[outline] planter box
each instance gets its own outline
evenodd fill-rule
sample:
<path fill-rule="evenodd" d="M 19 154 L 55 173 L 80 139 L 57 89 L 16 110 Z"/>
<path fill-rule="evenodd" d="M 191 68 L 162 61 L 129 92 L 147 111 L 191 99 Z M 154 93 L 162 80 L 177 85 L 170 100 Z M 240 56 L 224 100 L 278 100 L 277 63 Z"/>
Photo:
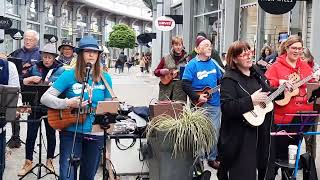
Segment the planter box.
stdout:
<path fill-rule="evenodd" d="M 150 144 L 152 149 L 152 157 L 149 161 L 149 176 L 151 180 L 179 180 L 177 179 L 186 180 L 192 180 L 193 176 L 193 170 L 192 166 L 194 161 L 194 159 L 191 152 L 185 152 L 177 156 L 177 158 L 172 157 L 173 144 L 169 142 L 168 138 L 163 142 L 165 132 L 156 132 L 153 137 L 148 140 Z"/>

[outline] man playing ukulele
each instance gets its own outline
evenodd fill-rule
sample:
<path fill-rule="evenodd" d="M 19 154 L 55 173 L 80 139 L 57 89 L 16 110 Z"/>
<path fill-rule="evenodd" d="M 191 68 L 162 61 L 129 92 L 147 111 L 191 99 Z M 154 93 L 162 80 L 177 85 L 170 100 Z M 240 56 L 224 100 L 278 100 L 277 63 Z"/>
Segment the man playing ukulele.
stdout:
<path fill-rule="evenodd" d="M 181 67 L 184 67 L 186 63 L 186 53 L 184 50 L 182 37 L 176 36 L 178 37 L 173 37 L 171 41 L 172 49 L 170 53 L 162 58 L 157 68 L 155 69 L 154 74 L 158 77 L 160 77 L 159 90 L 159 100 L 171 100 L 182 101 L 186 102 L 187 97 L 181 87 L 182 83 L 180 79 L 180 72 Z"/>
<path fill-rule="evenodd" d="M 198 105 L 199 103 L 203 103 L 203 106 L 206 110 L 212 121 L 212 124 L 218 136 L 218 134 L 220 127 L 220 119 L 221 115 L 220 102 L 220 95 L 218 91 L 212 93 L 210 97 L 204 92 L 199 95 L 196 91 L 208 88 L 206 87 L 214 88 L 217 86 L 218 82 L 222 77 L 221 71 L 214 60 L 209 56 L 211 56 L 212 46 L 211 42 L 203 36 L 198 36 L 196 39 L 196 48 L 197 56 L 190 60 L 185 68 L 184 73 L 182 79 L 182 85 L 183 89 L 190 98 L 192 102 L 198 102 L 194 105 Z M 219 163 L 216 159 L 217 155 L 217 149 L 215 144 L 209 156 L 208 165 L 216 169 L 219 167 Z"/>

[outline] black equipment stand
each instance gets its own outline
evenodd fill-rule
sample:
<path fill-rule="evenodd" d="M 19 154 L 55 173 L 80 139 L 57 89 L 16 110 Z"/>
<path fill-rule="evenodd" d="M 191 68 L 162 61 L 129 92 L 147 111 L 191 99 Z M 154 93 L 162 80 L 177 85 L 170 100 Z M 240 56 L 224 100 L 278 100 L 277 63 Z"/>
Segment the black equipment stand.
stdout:
<path fill-rule="evenodd" d="M 38 143 L 39 148 L 38 159 L 38 163 L 29 171 L 23 176 L 19 178 L 21 179 L 18 180 L 21 180 L 29 174 L 32 173 L 36 175 L 37 177 L 37 179 L 40 179 L 48 175 L 48 174 L 52 174 L 56 176 L 57 177 L 59 177 L 55 172 L 50 170 L 46 165 L 41 162 L 42 148 L 42 120 L 47 118 L 47 116 L 43 116 L 38 120 L 40 121 L 39 134 L 39 145 Z M 45 168 L 49 172 L 42 176 L 41 173 L 41 167 Z M 38 168 L 38 170 L 37 174 L 36 174 L 32 171 L 36 168 Z"/>

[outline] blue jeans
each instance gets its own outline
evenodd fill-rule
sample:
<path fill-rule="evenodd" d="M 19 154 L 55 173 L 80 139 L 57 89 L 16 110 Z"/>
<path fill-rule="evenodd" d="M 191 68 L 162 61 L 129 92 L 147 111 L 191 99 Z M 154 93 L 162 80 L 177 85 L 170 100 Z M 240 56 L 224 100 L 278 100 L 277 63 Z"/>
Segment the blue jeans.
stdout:
<path fill-rule="evenodd" d="M 5 158 L 6 142 L 6 131 L 5 131 L 1 133 L 0 136 L 0 180 L 2 180 L 5 167 Z"/>
<path fill-rule="evenodd" d="M 80 158 L 80 171 L 79 180 L 93 180 L 99 166 L 100 159 L 103 146 L 103 136 L 99 136 L 91 135 L 87 134 L 77 133 L 76 141 L 74 151 L 75 157 Z M 67 131 L 60 131 L 60 157 L 59 161 L 60 167 L 60 173 L 59 180 L 70 180 L 74 179 L 74 170 L 71 165 L 71 171 L 70 176 L 71 177 L 67 178 L 67 174 L 68 170 L 69 160 L 72 148 L 73 138 L 74 133 Z"/>
<path fill-rule="evenodd" d="M 213 106 L 206 103 L 207 104 L 204 104 L 203 108 L 205 108 L 208 114 L 209 115 L 212 122 L 213 128 L 215 129 L 216 135 L 216 140 L 218 140 L 219 133 L 221 122 L 221 110 L 220 106 Z M 208 157 L 208 160 L 215 160 L 218 154 L 217 145 L 217 143 L 215 143 L 212 148 L 210 153 Z"/>

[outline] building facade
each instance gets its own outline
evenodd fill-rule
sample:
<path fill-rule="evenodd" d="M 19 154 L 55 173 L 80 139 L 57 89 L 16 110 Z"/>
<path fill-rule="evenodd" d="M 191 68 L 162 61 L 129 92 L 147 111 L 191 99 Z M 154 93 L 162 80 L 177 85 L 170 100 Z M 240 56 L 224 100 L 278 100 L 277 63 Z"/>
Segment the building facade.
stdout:
<path fill-rule="evenodd" d="M 152 21 L 150 10 L 144 6 L 145 7 L 138 7 L 137 1 L 130 1 L 130 3 L 126 4 L 125 0 L 110 0 L 106 1 L 100 0 L 0 0 L 0 16 L 4 16 L 9 18 L 12 20 L 13 24 L 11 28 L 16 28 L 25 31 L 29 29 L 35 30 L 40 33 L 39 46 L 41 47 L 50 40 L 43 38 L 45 34 L 52 34 L 58 37 L 58 41 L 57 44 L 59 45 L 63 39 L 67 39 L 72 40 L 75 45 L 79 39 L 85 35 L 91 35 L 95 37 L 102 46 L 108 41 L 108 35 L 112 30 L 113 25 L 121 23 L 127 24 L 135 30 L 137 36 L 146 31 L 151 31 Z M 23 40 L 14 40 L 8 35 L 3 35 L 3 30 L 0 30 L 0 37 L 3 37 L 4 41 L 0 46 L 0 50 L 8 54 L 14 50 L 20 48 L 23 44 Z M 126 54 L 141 51 L 143 47 L 137 47 L 136 49 L 126 52 Z M 115 56 L 118 54 L 111 49 L 111 56 Z"/>

